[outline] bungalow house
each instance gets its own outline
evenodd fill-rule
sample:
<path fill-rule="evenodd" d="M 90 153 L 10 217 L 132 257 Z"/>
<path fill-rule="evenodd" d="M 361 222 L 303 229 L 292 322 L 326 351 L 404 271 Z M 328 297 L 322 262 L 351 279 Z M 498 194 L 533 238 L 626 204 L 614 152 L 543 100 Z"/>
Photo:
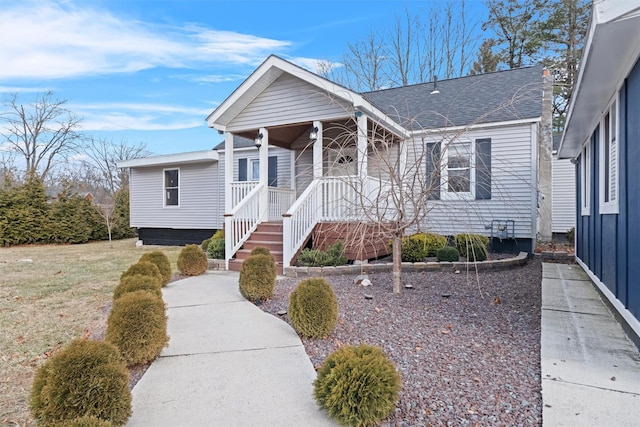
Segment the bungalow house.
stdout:
<path fill-rule="evenodd" d="M 284 267 L 291 266 L 300 250 L 311 241 L 316 245 L 336 232 L 343 237 L 356 230 L 369 237 L 378 235 L 367 225 L 398 220 L 399 205 L 405 217 L 421 213 L 410 229 L 453 235 L 465 231 L 494 237 L 494 244 L 513 250 L 532 252 L 537 238 L 551 238 L 551 79 L 541 66 L 524 68 L 358 94 L 278 57 L 270 56 L 206 119 L 209 126 L 224 135 L 224 143 L 208 151 L 134 160 L 119 163 L 131 171 L 131 225 L 139 228 L 141 239 L 155 234 L 198 235 L 198 239 L 224 226 L 229 267 L 234 268 L 234 258 L 242 258 L 251 247 L 267 243 Z M 353 256 L 364 259 L 384 249 L 387 236 L 378 236 L 378 242 L 367 241 L 372 248 Z"/>
<path fill-rule="evenodd" d="M 575 164 L 577 190 L 575 243 L 576 259 L 636 335 L 640 337 L 640 262 L 635 258 L 640 252 L 640 180 L 633 170 L 640 160 L 640 2 L 636 0 L 601 0 L 594 3 L 578 79 L 573 94 L 559 151 L 560 157 L 572 159 Z"/>

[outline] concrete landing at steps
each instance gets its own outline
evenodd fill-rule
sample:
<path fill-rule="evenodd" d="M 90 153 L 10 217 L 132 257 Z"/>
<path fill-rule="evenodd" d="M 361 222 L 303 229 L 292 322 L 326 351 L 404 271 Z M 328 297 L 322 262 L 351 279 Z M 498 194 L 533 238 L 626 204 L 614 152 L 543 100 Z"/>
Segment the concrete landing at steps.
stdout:
<path fill-rule="evenodd" d="M 640 354 L 614 317 L 585 272 L 577 265 L 543 263 L 542 298 L 541 362 L 543 409 L 543 426 L 615 426 L 640 426 Z"/>
<path fill-rule="evenodd" d="M 238 291 L 238 273 L 224 271 L 209 272 L 204 275 L 176 281 L 163 288 L 163 296 L 167 305 L 169 344 L 136 385 L 133 390 L 133 413 L 127 426 L 150 426 L 334 426 L 315 402 L 312 396 L 315 371 L 297 334 L 287 323 L 261 310 L 243 298 Z"/>

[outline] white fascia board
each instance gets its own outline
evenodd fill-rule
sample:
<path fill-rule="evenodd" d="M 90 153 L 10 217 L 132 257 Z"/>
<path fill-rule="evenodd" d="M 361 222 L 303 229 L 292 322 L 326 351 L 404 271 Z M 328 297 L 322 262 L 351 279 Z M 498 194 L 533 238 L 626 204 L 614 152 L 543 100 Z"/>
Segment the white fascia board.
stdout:
<path fill-rule="evenodd" d="M 118 168 L 146 167 L 166 165 L 172 165 L 194 163 L 202 163 L 218 161 L 219 157 L 218 152 L 214 150 L 204 150 L 199 151 L 165 155 L 160 155 L 121 161 L 117 163 Z"/>
<path fill-rule="evenodd" d="M 591 18 L 578 75 L 569 107 L 563 133 L 558 151 L 560 158 L 573 158 L 578 156 L 582 147 L 598 124 L 602 112 L 615 90 L 618 90 L 622 79 L 628 74 L 640 55 L 640 0 L 600 0 L 594 2 Z"/>

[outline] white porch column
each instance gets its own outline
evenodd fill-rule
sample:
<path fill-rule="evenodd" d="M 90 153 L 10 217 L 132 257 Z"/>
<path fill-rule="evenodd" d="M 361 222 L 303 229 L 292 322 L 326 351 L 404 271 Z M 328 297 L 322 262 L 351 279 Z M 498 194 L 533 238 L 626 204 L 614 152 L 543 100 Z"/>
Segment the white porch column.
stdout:
<path fill-rule="evenodd" d="M 321 121 L 314 121 L 312 125 L 318 129 L 317 135 L 317 139 L 313 142 L 313 179 L 321 178 L 323 173 L 323 129 Z"/>
<path fill-rule="evenodd" d="M 259 150 L 259 181 L 263 188 L 260 197 L 259 205 L 260 207 L 260 217 L 259 222 L 266 221 L 268 218 L 268 208 L 269 210 L 268 201 L 268 153 L 269 141 L 268 130 L 265 128 L 260 128 L 259 132 L 263 135 L 262 140 L 262 144 Z"/>
<path fill-rule="evenodd" d="M 367 150 L 368 144 L 368 140 L 367 136 L 368 132 L 367 125 L 367 118 L 364 114 L 360 114 L 357 118 L 357 155 L 358 175 L 361 182 L 364 182 L 368 174 Z"/>
<path fill-rule="evenodd" d="M 233 144 L 233 139 L 234 135 L 230 132 L 225 132 L 225 159 L 224 180 L 225 202 L 224 209 L 224 213 L 230 213 L 233 207 L 232 202 L 232 193 L 230 185 L 233 181 L 233 163 L 234 159 Z"/>

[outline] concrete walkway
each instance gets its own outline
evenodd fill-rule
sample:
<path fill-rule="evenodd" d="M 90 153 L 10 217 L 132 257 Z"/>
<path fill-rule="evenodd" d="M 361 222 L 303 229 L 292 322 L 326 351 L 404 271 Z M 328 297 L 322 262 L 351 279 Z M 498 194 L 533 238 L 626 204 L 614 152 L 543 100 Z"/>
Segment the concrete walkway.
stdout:
<path fill-rule="evenodd" d="M 543 426 L 640 426 L 640 353 L 617 322 L 588 277 L 578 265 L 552 264 L 543 263 L 541 357 L 543 412 Z"/>
<path fill-rule="evenodd" d="M 315 371 L 297 334 L 286 322 L 264 312 L 244 299 L 238 291 L 238 273 L 219 271 L 171 283 L 162 290 L 167 305 L 169 344 L 133 389 L 133 413 L 127 426 L 333 426 L 316 404 L 312 396 Z"/>

